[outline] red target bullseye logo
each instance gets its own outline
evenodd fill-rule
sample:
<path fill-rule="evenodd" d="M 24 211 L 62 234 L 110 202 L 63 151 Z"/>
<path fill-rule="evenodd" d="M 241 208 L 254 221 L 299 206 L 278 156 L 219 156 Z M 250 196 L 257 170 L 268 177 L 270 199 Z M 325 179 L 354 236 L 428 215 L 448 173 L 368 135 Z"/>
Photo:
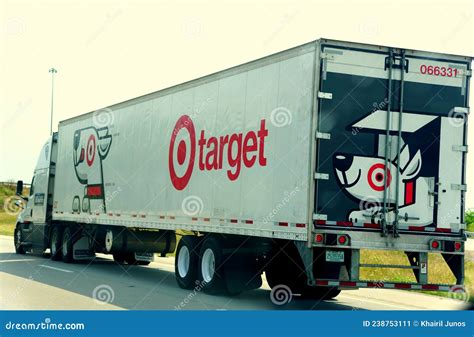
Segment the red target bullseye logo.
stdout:
<path fill-rule="evenodd" d="M 171 137 L 169 149 L 169 169 L 171 181 L 174 187 L 178 190 L 183 190 L 187 185 L 191 177 L 193 170 L 195 158 L 196 144 L 194 124 L 189 116 L 183 115 L 176 123 Z M 189 162 L 184 175 L 178 176 L 175 169 L 174 161 L 176 137 L 183 128 L 188 131 L 190 142 L 190 148 L 188 148 L 184 139 L 183 139 L 178 143 L 176 157 L 178 165 L 183 165 L 189 152 Z"/>
<path fill-rule="evenodd" d="M 392 177 L 391 176 L 390 170 L 388 168 L 385 170 L 385 165 L 380 163 L 379 163 L 370 167 L 368 171 L 367 178 L 369 184 L 372 189 L 376 191 L 383 191 L 386 186 L 387 187 L 390 185 Z M 384 188 L 384 179 L 385 171 L 386 171 L 387 175 L 385 184 Z"/>
<path fill-rule="evenodd" d="M 88 166 L 92 166 L 93 163 L 95 158 L 96 148 L 96 140 L 94 135 L 90 135 L 90 136 L 87 142 L 86 151 L 86 161 L 88 165 Z"/>

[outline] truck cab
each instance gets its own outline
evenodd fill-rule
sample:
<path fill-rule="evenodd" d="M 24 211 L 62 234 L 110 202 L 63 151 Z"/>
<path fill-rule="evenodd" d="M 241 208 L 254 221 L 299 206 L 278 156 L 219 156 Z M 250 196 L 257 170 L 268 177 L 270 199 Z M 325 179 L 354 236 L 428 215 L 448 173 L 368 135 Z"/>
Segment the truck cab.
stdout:
<path fill-rule="evenodd" d="M 55 168 L 57 157 L 57 133 L 55 133 L 46 141 L 41 150 L 35 168 L 28 197 L 23 195 L 23 182 L 18 180 L 16 193 L 25 201 L 25 206 L 18 216 L 15 231 L 15 248 L 17 252 L 22 253 L 29 251 L 37 253 L 42 253 L 49 245 L 49 239 L 52 216 Z"/>

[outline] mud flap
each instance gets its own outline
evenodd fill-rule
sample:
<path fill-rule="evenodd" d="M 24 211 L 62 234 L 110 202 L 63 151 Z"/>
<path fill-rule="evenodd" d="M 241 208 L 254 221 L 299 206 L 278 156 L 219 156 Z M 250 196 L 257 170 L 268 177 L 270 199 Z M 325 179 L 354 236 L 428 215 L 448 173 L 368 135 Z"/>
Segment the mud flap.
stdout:
<path fill-rule="evenodd" d="M 257 273 L 257 268 L 253 268 L 253 264 L 251 260 L 251 257 L 247 257 L 240 254 L 236 254 L 231 257 L 226 265 L 225 270 L 225 276 L 226 286 L 229 294 L 237 294 L 243 291 L 251 290 L 256 289 L 261 287 L 262 283 L 262 279 L 261 274 Z"/>
<path fill-rule="evenodd" d="M 136 252 L 134 253 L 135 259 L 136 261 L 151 262 L 155 261 L 154 260 L 154 253 L 152 252 Z"/>

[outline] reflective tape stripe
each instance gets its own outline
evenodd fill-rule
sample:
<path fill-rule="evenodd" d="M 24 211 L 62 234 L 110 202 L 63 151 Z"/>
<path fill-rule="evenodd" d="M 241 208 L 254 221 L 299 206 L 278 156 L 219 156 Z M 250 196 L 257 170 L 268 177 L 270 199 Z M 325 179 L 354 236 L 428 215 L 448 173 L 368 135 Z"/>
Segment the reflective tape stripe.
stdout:
<path fill-rule="evenodd" d="M 437 290 L 448 291 L 455 287 L 463 287 L 459 285 L 451 285 L 429 284 L 423 284 L 401 283 L 393 283 L 378 281 L 369 281 L 365 282 L 357 281 L 338 281 L 318 279 L 315 282 L 317 286 L 349 287 L 360 288 L 374 288 L 397 289 L 426 290 Z"/>

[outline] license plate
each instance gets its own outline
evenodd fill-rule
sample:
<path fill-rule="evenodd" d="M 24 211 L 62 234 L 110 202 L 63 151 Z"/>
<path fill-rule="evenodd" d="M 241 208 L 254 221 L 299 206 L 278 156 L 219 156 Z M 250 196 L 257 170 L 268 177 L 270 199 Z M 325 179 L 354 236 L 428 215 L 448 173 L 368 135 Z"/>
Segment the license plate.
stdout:
<path fill-rule="evenodd" d="M 326 261 L 329 262 L 344 262 L 344 251 L 326 251 Z"/>

